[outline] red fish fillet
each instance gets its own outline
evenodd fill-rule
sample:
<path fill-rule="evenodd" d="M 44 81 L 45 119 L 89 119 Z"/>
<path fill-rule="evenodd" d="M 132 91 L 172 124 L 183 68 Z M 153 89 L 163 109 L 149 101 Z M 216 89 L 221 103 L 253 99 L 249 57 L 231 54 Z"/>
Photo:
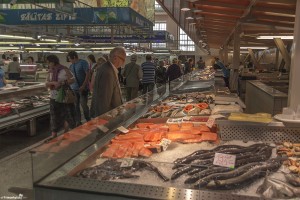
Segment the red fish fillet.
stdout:
<path fill-rule="evenodd" d="M 144 147 L 142 147 L 139 152 L 139 155 L 145 157 L 150 157 L 152 154 L 152 152 L 148 149 Z"/>
<path fill-rule="evenodd" d="M 148 128 L 148 126 L 153 125 L 155 124 L 153 123 L 139 123 L 135 125 L 137 126 L 135 127 L 142 128 Z"/>
<path fill-rule="evenodd" d="M 168 132 L 167 137 L 167 138 L 171 140 L 172 141 L 180 141 L 184 140 L 189 139 L 197 138 L 197 135 L 189 134 L 181 133 L 173 134 L 169 134 Z"/>
<path fill-rule="evenodd" d="M 116 151 L 118 150 L 119 146 L 120 145 L 112 145 L 107 149 L 106 150 L 104 153 L 102 153 L 101 157 L 110 158 L 112 158 Z"/>
<path fill-rule="evenodd" d="M 144 147 L 144 143 L 139 142 L 135 142 L 137 143 L 134 143 L 133 148 L 134 146 L 134 149 L 131 156 L 134 157 L 138 157 L 139 153 L 140 150 L 142 150 L 140 149 Z"/>
<path fill-rule="evenodd" d="M 216 133 L 208 132 L 203 132 L 201 136 L 202 136 L 202 140 L 205 141 L 215 141 L 219 138 L 218 137 Z"/>

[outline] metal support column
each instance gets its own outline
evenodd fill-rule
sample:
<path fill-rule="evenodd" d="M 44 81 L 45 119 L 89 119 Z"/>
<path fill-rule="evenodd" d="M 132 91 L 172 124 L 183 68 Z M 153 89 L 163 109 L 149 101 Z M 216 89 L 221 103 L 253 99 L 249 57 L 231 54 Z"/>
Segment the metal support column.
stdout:
<path fill-rule="evenodd" d="M 275 63 L 275 69 L 278 70 L 279 68 L 279 51 L 276 47 L 276 55 L 275 60 L 276 58 Z"/>
<path fill-rule="evenodd" d="M 285 69 L 290 69 L 291 61 L 291 57 L 281 38 L 274 38 L 274 41 L 282 56 L 285 62 Z M 297 20 L 296 17 L 295 20 Z M 296 23 L 295 26 L 296 28 Z M 295 37 L 294 40 L 295 42 Z"/>
<path fill-rule="evenodd" d="M 228 63 L 228 46 L 226 45 L 224 46 L 223 55 L 223 60 L 224 58 L 223 63 L 225 65 L 229 64 Z"/>
<path fill-rule="evenodd" d="M 300 60 L 300 10 L 300 1 L 297 1 L 296 10 L 296 14 L 294 26 L 294 38 L 292 47 L 291 52 L 292 52 L 291 57 L 290 79 L 289 84 L 289 88 L 288 105 L 293 108 L 295 109 L 298 107 L 296 106 L 300 104 L 300 92 L 299 88 L 300 82 L 299 76 L 300 72 L 300 64 L 299 66 Z"/>
<path fill-rule="evenodd" d="M 34 118 L 30 119 L 27 123 L 27 131 L 29 135 L 29 136 L 33 136 L 36 135 L 36 118 Z"/>
<path fill-rule="evenodd" d="M 238 71 L 240 60 L 240 26 L 238 26 L 235 30 L 234 34 L 233 49 L 233 59 L 232 68 L 230 75 L 230 90 L 235 91 L 237 90 L 238 78 Z"/>

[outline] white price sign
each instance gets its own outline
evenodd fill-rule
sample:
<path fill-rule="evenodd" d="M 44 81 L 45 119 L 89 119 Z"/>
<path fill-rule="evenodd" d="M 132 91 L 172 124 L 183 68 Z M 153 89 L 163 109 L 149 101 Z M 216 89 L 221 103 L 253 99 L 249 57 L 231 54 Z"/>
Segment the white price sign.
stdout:
<path fill-rule="evenodd" d="M 236 155 L 227 154 L 219 153 L 215 153 L 215 155 L 214 159 L 213 164 L 216 165 L 224 167 L 232 168 L 233 169 L 235 167 Z"/>
<path fill-rule="evenodd" d="M 165 150 L 166 152 L 166 150 L 171 143 L 171 140 L 164 138 L 163 138 L 160 144 L 162 147 L 164 152 Z"/>
<path fill-rule="evenodd" d="M 133 164 L 134 160 L 132 159 L 123 159 L 121 164 L 120 167 L 131 167 Z"/>
<path fill-rule="evenodd" d="M 129 131 L 129 130 L 122 126 L 118 127 L 120 128 L 116 128 L 123 133 L 128 133 Z"/>
<path fill-rule="evenodd" d="M 212 128 L 212 127 L 215 123 L 215 121 L 216 119 L 226 117 L 222 115 L 211 115 L 206 123 L 206 126 L 210 128 Z"/>

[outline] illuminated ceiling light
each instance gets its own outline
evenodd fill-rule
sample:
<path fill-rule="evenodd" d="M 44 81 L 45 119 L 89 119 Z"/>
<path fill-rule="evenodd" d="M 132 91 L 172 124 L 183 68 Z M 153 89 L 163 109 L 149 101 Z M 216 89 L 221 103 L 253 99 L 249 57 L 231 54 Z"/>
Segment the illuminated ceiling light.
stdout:
<path fill-rule="evenodd" d="M 193 12 L 195 13 L 199 13 L 204 11 L 198 9 L 194 9 Z"/>
<path fill-rule="evenodd" d="M 202 16 L 197 17 L 195 19 L 197 20 L 201 20 L 205 18 Z"/>
<path fill-rule="evenodd" d="M 20 48 L 18 47 L 0 47 L 0 50 L 18 50 Z"/>
<path fill-rule="evenodd" d="M 34 44 L 45 45 L 71 45 L 75 43 L 67 42 L 58 42 L 60 43 L 56 42 L 52 43 L 46 42 L 45 43 L 43 42 L 41 43 L 36 43 Z"/>
<path fill-rule="evenodd" d="M 0 41 L 0 44 L 9 44 L 7 45 L 14 44 L 33 44 L 30 42 L 26 42 L 22 41 L 18 42 L 4 42 Z"/>
<path fill-rule="evenodd" d="M 258 36 L 257 39 L 270 39 L 279 38 L 283 39 L 292 40 L 294 39 L 294 36 Z"/>
<path fill-rule="evenodd" d="M 17 39 L 30 40 L 34 40 L 34 38 L 32 37 L 23 36 L 9 35 L 0 35 L 0 38 L 11 39 Z"/>
<path fill-rule="evenodd" d="M 186 8 L 188 7 L 184 8 L 181 8 L 181 11 L 190 11 L 190 8 Z"/>
<path fill-rule="evenodd" d="M 102 50 L 106 49 L 110 50 L 114 48 L 115 47 L 101 47 L 97 48 L 90 48 L 93 50 Z"/>
<path fill-rule="evenodd" d="M 47 48 L 35 47 L 29 47 L 24 49 L 29 50 L 51 50 L 51 48 Z"/>
<path fill-rule="evenodd" d="M 12 46 L 10 47 L 15 46 L 13 44 L 9 44 L 9 46 Z"/>
<path fill-rule="evenodd" d="M 192 17 L 188 17 L 185 19 L 190 20 L 195 19 Z"/>
<path fill-rule="evenodd" d="M 76 46 L 79 46 L 81 44 L 77 42 L 78 43 L 73 44 Z"/>
<path fill-rule="evenodd" d="M 34 45 L 39 46 L 41 45 L 37 43 Z"/>
<path fill-rule="evenodd" d="M 251 47 L 240 47 L 240 49 L 268 49 L 268 47 L 264 47 L 255 46 Z"/>
<path fill-rule="evenodd" d="M 57 48 L 57 50 L 85 50 L 85 48 Z"/>

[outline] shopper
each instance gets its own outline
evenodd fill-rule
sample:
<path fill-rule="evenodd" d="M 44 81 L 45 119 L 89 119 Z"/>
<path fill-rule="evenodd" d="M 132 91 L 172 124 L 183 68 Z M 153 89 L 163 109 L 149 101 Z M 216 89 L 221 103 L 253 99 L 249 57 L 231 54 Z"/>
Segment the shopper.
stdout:
<path fill-rule="evenodd" d="M 142 63 L 141 68 L 142 66 L 143 77 L 142 79 L 143 89 L 142 93 L 144 94 L 153 90 L 155 82 L 155 66 L 153 62 L 152 63 L 152 59 L 151 55 L 146 55 L 146 62 Z"/>
<path fill-rule="evenodd" d="M 182 75 L 180 67 L 177 65 L 178 61 L 177 58 L 174 58 L 172 62 L 173 64 L 168 67 L 167 72 L 167 76 L 169 81 L 172 81 L 178 78 Z"/>
<path fill-rule="evenodd" d="M 56 98 L 58 93 L 58 89 L 65 84 L 71 84 L 75 82 L 74 77 L 70 70 L 66 67 L 61 65 L 57 56 L 55 55 L 50 55 L 46 58 L 49 67 L 49 71 L 46 82 L 46 87 L 50 88 L 50 119 L 51 131 L 52 131 L 50 139 L 57 137 L 57 133 L 63 128 L 66 121 L 70 129 L 74 129 L 76 124 L 75 121 L 75 105 L 68 103 L 62 103 L 56 102 Z M 67 127 L 65 127 L 65 131 L 67 131 Z"/>
<path fill-rule="evenodd" d="M 193 68 L 193 59 L 191 58 L 189 58 L 185 64 L 184 73 L 185 74 L 192 72 Z"/>
<path fill-rule="evenodd" d="M 18 61 L 18 57 L 13 57 L 13 62 L 10 62 L 8 65 L 8 75 L 10 80 L 18 80 L 20 79 L 20 75 L 21 71 L 19 62 Z"/>
<path fill-rule="evenodd" d="M 100 66 L 106 62 L 106 60 L 102 55 L 99 59 L 98 57 L 97 63 L 92 70 L 91 73 L 90 89 L 91 94 L 93 91 L 95 79 L 97 71 Z"/>
<path fill-rule="evenodd" d="M 228 68 L 227 70 L 227 67 L 218 59 L 220 58 L 215 58 L 215 64 L 221 68 L 222 69 L 223 77 L 225 83 L 225 87 L 228 87 L 229 89 L 229 80 L 230 72 Z"/>
<path fill-rule="evenodd" d="M 76 120 L 76 126 L 82 125 L 81 124 L 81 116 L 80 105 L 82 109 L 86 120 L 87 121 L 91 120 L 90 119 L 89 108 L 87 104 L 88 100 L 88 96 L 89 90 L 88 86 L 90 73 L 89 66 L 87 62 L 87 61 L 78 58 L 78 56 L 77 52 L 73 51 L 72 51 L 68 53 L 68 58 L 72 64 L 70 65 L 70 69 L 71 71 L 74 75 L 75 81 L 71 86 L 72 90 L 75 92 L 76 98 L 77 100 L 75 104 Z"/>
<path fill-rule="evenodd" d="M 27 59 L 27 64 L 32 65 L 36 64 L 34 62 L 34 58 L 31 56 L 30 55 Z"/>
<path fill-rule="evenodd" d="M 204 69 L 205 67 L 205 63 L 202 58 L 201 56 L 198 62 L 197 61 L 198 69 Z"/>
<path fill-rule="evenodd" d="M 4 87 L 6 85 L 5 72 L 2 68 L 4 64 L 3 61 L 1 61 L 0 66 L 0 88 Z"/>
<path fill-rule="evenodd" d="M 90 92 L 91 90 L 92 92 L 92 82 L 91 84 L 92 80 L 93 74 L 95 67 L 96 69 L 97 63 L 94 55 L 91 54 L 87 56 L 87 58 L 89 65 L 90 76 L 89 77 L 90 79 L 88 84 Z"/>
<path fill-rule="evenodd" d="M 125 88 L 126 86 L 126 100 L 129 101 L 137 97 L 138 95 L 139 86 L 139 82 L 142 77 L 142 70 L 140 65 L 136 64 L 137 59 L 137 55 L 133 54 L 130 59 L 131 62 L 125 65 L 125 66 L 124 70 L 122 74 L 126 81 Z"/>
<path fill-rule="evenodd" d="M 164 60 L 163 62 L 162 60 L 158 62 L 158 66 L 156 68 L 156 78 L 157 88 L 158 88 L 166 83 L 167 78 L 165 65 Z"/>
<path fill-rule="evenodd" d="M 94 90 L 92 97 L 91 112 L 91 117 L 95 117 L 105 113 L 121 105 L 122 103 L 122 96 L 120 86 L 118 80 L 118 68 L 125 64 L 126 55 L 124 47 L 116 47 L 109 53 L 109 60 L 98 68 L 95 81 Z"/>

